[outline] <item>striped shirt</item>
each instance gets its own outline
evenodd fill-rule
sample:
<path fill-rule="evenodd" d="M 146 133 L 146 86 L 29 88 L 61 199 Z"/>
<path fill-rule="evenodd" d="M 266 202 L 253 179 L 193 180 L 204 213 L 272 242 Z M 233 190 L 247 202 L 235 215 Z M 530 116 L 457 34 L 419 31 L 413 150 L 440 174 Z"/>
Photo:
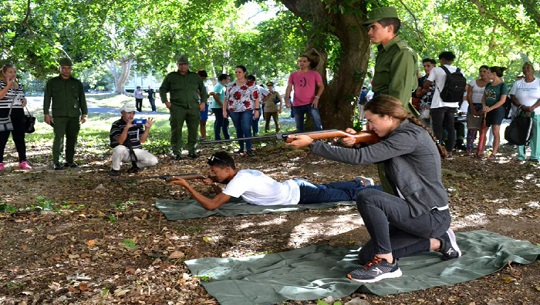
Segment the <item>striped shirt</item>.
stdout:
<path fill-rule="evenodd" d="M 124 129 L 127 124 L 123 119 L 119 119 L 113 123 L 110 132 L 110 144 L 113 148 L 121 144 L 129 148 L 129 146 L 123 143 L 118 143 L 117 139 L 122 133 Z M 140 136 L 144 131 L 143 125 L 135 125 L 128 130 L 128 139 L 125 141 L 129 140 L 133 149 L 142 149 L 142 146 L 140 142 Z"/>
<path fill-rule="evenodd" d="M 22 99 L 24 96 L 23 88 L 21 84 L 18 84 L 18 88 L 17 89 L 13 88 L 10 88 L 5 96 L 1 99 L 0 100 L 0 108 L 8 109 L 10 108 L 12 103 L 13 103 L 13 108 L 23 108 L 22 105 Z M 1 90 L 7 87 L 7 83 L 3 80 L 0 80 L 0 90 Z"/>

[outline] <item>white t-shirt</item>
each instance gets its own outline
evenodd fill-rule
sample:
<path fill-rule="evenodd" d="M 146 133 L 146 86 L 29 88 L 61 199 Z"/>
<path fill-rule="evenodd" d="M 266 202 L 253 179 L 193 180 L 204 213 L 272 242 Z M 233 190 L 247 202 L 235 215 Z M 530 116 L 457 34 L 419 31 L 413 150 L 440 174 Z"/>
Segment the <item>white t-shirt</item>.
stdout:
<path fill-rule="evenodd" d="M 540 98 L 540 79 L 535 78 L 533 82 L 527 82 L 523 79 L 515 82 L 510 91 L 510 95 L 514 95 L 519 101 L 522 105 L 527 106 L 531 106 L 535 104 Z M 540 108 L 536 108 L 534 111 L 536 115 L 540 114 Z"/>
<path fill-rule="evenodd" d="M 237 198 L 241 197 L 250 204 L 259 205 L 295 205 L 299 203 L 300 199 L 300 189 L 298 184 L 293 180 L 288 180 L 281 183 L 271 178 L 258 170 L 239 170 L 235 176 L 227 185 L 223 191 L 224 194 Z"/>
<path fill-rule="evenodd" d="M 478 86 L 476 80 L 474 80 L 469 83 L 469 84 L 472 88 L 472 103 L 475 104 L 481 104 L 482 102 L 482 98 L 484 94 L 485 88 L 485 86 L 483 87 Z"/>
<path fill-rule="evenodd" d="M 443 90 L 446 80 L 447 75 L 444 70 L 440 67 L 436 67 L 431 70 L 427 80 L 435 83 L 435 88 L 431 105 L 432 110 L 434 108 L 448 107 L 459 108 L 459 102 L 449 103 L 443 102 L 440 96 L 440 92 Z M 457 67 L 449 65 L 445 65 L 447 69 L 448 69 L 450 73 L 454 73 L 457 69 Z"/>

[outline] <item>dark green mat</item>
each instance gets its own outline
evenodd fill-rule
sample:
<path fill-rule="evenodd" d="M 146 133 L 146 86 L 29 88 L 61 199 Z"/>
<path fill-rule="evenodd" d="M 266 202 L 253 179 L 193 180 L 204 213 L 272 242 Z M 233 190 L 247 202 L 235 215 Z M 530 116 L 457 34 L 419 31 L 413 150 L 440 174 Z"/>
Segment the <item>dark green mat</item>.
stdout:
<path fill-rule="evenodd" d="M 155 206 L 165 215 L 168 220 L 177 220 L 197 218 L 203 218 L 211 216 L 225 216 L 248 215 L 273 213 L 299 211 L 313 209 L 321 209 L 335 207 L 341 205 L 356 205 L 356 203 L 351 201 L 296 205 L 284 206 L 285 205 L 263 206 L 251 205 L 240 199 L 233 200 L 212 211 L 204 209 L 195 199 L 177 200 L 167 200 L 161 199 L 156 201 Z"/>
<path fill-rule="evenodd" d="M 401 259 L 399 263 L 403 273 L 402 277 L 364 285 L 349 280 L 344 276 L 351 270 L 359 267 L 356 262 L 356 250 L 341 247 L 313 246 L 286 252 L 239 258 L 206 258 L 190 260 L 185 262 L 193 275 L 210 278 L 203 285 L 209 294 L 216 298 L 223 305 L 275 304 L 288 300 L 316 300 L 329 296 L 340 298 L 349 295 L 357 290 L 380 295 L 402 293 L 465 282 L 499 271 L 509 262 L 527 264 L 534 262 L 540 254 L 540 248 L 527 241 L 516 240 L 488 231 L 457 232 L 458 243 L 464 255 L 458 259 L 443 262 L 438 253 L 432 253 Z"/>

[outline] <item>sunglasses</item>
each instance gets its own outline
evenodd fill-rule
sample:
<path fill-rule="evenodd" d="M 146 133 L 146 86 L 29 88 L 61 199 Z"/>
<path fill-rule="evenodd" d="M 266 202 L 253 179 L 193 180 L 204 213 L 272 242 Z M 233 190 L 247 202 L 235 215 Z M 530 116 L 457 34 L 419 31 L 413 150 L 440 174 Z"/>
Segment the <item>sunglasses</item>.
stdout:
<path fill-rule="evenodd" d="M 206 162 L 210 165 L 212 165 L 217 162 L 218 162 L 222 163 L 226 165 L 230 165 L 229 164 L 228 162 L 217 157 L 213 155 L 208 159 L 208 162 Z"/>

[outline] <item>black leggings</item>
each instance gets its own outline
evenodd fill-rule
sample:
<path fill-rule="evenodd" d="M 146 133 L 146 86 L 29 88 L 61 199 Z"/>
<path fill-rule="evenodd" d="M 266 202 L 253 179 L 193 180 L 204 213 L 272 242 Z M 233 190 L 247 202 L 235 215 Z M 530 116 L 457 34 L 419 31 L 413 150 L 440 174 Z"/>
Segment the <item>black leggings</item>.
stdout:
<path fill-rule="evenodd" d="M 18 152 L 19 162 L 26 161 L 26 155 L 25 132 L 26 118 L 24 113 L 24 109 L 20 108 L 12 108 L 11 119 L 14 129 L 15 130 L 9 131 L 0 131 L 0 162 L 3 162 L 3 158 L 6 145 L 11 133 L 17 152 Z M 9 113 L 9 109 L 0 109 L 0 117 L 7 117 Z"/>

